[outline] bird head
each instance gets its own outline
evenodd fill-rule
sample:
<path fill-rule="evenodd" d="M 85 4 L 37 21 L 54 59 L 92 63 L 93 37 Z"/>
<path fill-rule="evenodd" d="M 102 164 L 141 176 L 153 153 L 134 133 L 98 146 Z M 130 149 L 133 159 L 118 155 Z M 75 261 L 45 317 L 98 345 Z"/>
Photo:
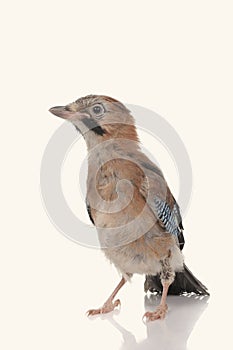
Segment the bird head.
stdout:
<path fill-rule="evenodd" d="M 75 127 L 81 133 L 88 144 L 97 144 L 104 140 L 115 138 L 123 138 L 138 141 L 137 134 L 134 123 L 134 119 L 127 108 L 120 102 L 110 97 L 99 95 L 88 95 L 88 96 L 80 98 L 74 102 L 70 103 L 65 106 L 52 107 L 49 111 L 55 115 L 71 122 Z"/>

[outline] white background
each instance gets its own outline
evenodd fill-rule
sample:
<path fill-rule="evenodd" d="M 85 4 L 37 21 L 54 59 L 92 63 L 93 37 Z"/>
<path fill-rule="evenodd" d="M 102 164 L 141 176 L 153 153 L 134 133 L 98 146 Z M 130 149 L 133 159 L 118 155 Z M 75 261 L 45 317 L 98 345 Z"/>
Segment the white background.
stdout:
<path fill-rule="evenodd" d="M 232 1 L 226 1 L 105 1 L 23 1 L 6 3 L 1 10 L 1 121 L 1 213 L 0 294 L 1 349 L 130 349 L 194 349 L 230 347 L 231 337 L 232 295 L 232 112 L 233 73 L 232 68 Z M 168 299 L 170 309 L 166 320 L 144 325 L 141 320 L 144 311 L 143 277 L 138 276 L 118 294 L 122 302 L 121 313 L 91 320 L 85 317 L 85 311 L 91 307 L 100 306 L 119 280 L 118 274 L 98 250 L 88 249 L 70 241 L 57 231 L 52 225 L 43 208 L 40 195 L 39 182 L 40 163 L 46 145 L 53 133 L 63 122 L 47 112 L 51 106 L 65 104 L 89 93 L 109 95 L 127 103 L 137 104 L 152 109 L 168 120 L 178 132 L 186 147 L 192 162 L 194 181 L 192 201 L 184 220 L 186 239 L 185 255 L 187 264 L 209 288 L 211 296 L 208 302 L 178 297 Z M 173 191 L 177 193 L 175 173 L 168 161 L 158 159 Z M 64 169 L 64 191 L 68 194 L 67 182 L 70 174 L 70 188 L 74 188 L 74 171 L 78 165 L 68 161 Z M 84 208 L 84 202 L 77 201 L 77 208 Z M 151 150 L 157 159 L 156 149 Z"/>

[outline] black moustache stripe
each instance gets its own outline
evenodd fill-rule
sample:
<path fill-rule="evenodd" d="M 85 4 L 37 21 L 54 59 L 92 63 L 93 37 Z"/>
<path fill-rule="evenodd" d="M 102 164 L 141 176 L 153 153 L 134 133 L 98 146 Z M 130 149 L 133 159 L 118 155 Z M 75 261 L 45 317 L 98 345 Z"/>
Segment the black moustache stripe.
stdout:
<path fill-rule="evenodd" d="M 94 119 L 90 118 L 84 118 L 83 120 L 82 118 L 83 125 L 84 123 L 86 127 L 89 127 L 87 128 L 95 133 L 95 134 L 103 136 L 106 132 L 105 131 Z"/>
<path fill-rule="evenodd" d="M 75 125 L 74 124 L 75 129 L 82 134 L 81 130 Z"/>

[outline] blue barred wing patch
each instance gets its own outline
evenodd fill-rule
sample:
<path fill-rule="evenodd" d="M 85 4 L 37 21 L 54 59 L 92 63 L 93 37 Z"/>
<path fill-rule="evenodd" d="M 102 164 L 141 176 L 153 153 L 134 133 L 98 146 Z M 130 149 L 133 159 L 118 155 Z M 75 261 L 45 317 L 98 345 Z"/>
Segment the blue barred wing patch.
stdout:
<path fill-rule="evenodd" d="M 176 204 L 174 206 L 172 210 L 170 208 L 168 204 L 164 201 L 156 197 L 155 202 L 155 206 L 158 217 L 160 221 L 161 221 L 165 228 L 168 232 L 177 236 L 180 234 L 180 218 L 180 214 Z"/>

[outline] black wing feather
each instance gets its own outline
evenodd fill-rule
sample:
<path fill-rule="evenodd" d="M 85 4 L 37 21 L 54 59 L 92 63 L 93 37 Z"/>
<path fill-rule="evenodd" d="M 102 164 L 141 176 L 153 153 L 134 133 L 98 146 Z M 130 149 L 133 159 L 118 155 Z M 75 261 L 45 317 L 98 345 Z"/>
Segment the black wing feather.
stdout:
<path fill-rule="evenodd" d="M 88 202 L 87 201 L 86 199 L 86 206 L 88 214 L 90 219 L 93 224 L 94 225 L 95 225 L 94 220 L 91 214 L 91 208 Z"/>

